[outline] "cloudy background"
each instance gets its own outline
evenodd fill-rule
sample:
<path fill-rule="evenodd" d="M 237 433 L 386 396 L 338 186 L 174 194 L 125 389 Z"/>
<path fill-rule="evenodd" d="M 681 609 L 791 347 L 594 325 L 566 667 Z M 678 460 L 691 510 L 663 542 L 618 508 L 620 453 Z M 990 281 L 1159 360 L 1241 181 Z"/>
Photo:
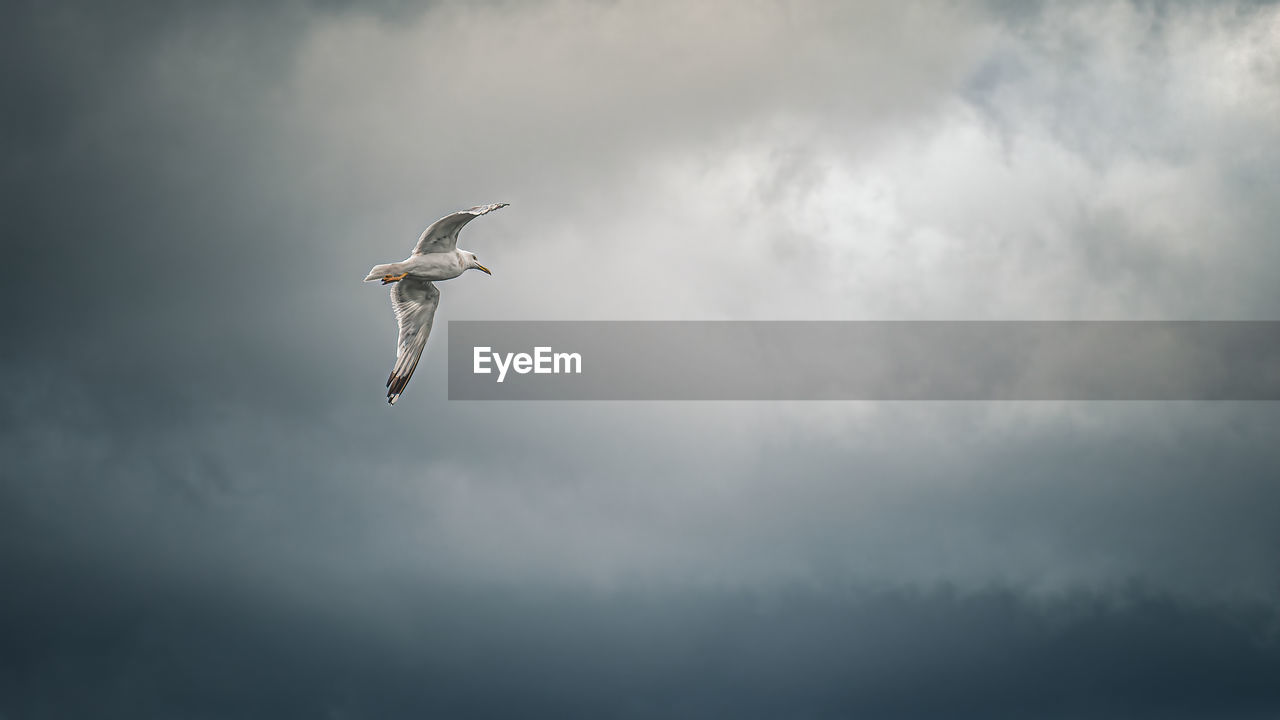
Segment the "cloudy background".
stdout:
<path fill-rule="evenodd" d="M 1274 717 L 1280 704 L 1280 408 L 1271 403 L 448 403 L 440 332 L 400 405 L 384 403 L 395 330 L 384 289 L 359 283 L 371 264 L 398 259 L 436 216 L 481 202 L 511 202 L 462 235 L 496 275 L 471 274 L 445 285 L 436 328 L 453 319 L 1278 319 L 1280 311 L 1280 7 L 1245 3 L 668 3 L 566 1 L 492 4 L 10 3 L 1 28 L 4 352 L 0 353 L 0 718 L 761 717 Z"/>

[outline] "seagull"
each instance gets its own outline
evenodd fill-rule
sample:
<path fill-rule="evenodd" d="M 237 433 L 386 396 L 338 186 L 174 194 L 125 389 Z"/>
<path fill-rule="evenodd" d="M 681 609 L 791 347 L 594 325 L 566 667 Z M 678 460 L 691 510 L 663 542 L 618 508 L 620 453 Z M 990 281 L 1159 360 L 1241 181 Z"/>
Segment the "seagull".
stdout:
<path fill-rule="evenodd" d="M 368 282 L 380 280 L 383 285 L 393 284 L 390 293 L 392 305 L 399 327 L 396 363 L 387 381 L 389 403 L 394 406 L 412 376 L 425 346 L 439 301 L 439 291 L 432 282 L 456 278 L 468 269 L 476 269 L 492 276 L 491 270 L 478 262 L 476 254 L 456 248 L 459 231 L 472 219 L 509 205 L 505 202 L 474 207 L 450 214 L 432 224 L 422 233 L 409 258 L 401 262 L 375 265 L 363 281 Z"/>

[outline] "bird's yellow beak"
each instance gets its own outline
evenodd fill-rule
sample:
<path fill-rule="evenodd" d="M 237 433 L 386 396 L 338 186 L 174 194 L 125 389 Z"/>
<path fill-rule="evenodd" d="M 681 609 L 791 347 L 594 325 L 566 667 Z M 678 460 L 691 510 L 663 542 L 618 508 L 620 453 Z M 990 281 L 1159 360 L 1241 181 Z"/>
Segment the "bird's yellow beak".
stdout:
<path fill-rule="evenodd" d="M 492 275 L 492 272 L 486 267 L 476 262 L 476 268 L 489 275 Z"/>

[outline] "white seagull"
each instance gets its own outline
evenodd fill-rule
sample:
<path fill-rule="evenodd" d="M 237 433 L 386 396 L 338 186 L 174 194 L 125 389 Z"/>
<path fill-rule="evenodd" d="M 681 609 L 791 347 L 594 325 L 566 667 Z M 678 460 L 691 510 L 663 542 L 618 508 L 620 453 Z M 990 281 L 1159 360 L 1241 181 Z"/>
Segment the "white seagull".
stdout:
<path fill-rule="evenodd" d="M 452 279 L 473 268 L 492 276 L 491 271 L 479 263 L 474 253 L 456 248 L 458 235 L 463 226 L 475 218 L 506 206 L 508 203 L 496 203 L 463 210 L 443 217 L 428 227 L 421 235 L 409 258 L 402 262 L 375 265 L 364 280 L 368 282 L 378 280 L 385 284 L 393 284 L 390 295 L 399 330 L 396 362 L 387 381 L 389 403 L 394 404 L 404 390 L 415 370 L 431 329 L 440 294 L 432 281 Z"/>

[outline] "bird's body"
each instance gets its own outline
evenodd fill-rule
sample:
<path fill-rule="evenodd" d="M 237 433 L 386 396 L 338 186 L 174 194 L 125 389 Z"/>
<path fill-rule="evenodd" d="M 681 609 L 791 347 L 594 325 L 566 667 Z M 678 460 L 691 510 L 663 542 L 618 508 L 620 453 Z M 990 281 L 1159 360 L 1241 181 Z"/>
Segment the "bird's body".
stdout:
<path fill-rule="evenodd" d="M 401 262 L 375 266 L 365 281 L 384 279 L 393 282 L 387 276 L 396 276 L 406 274 L 414 278 L 430 281 L 448 280 L 457 277 L 470 267 L 467 251 L 456 250 L 448 253 L 432 253 L 424 255 L 413 255 Z"/>
<path fill-rule="evenodd" d="M 392 284 L 391 299 L 399 327 L 396 363 L 387 381 L 389 403 L 394 404 L 413 375 L 429 334 L 439 299 L 439 292 L 433 282 L 456 278 L 468 269 L 477 269 L 491 275 L 489 269 L 479 263 L 475 254 L 456 247 L 458 233 L 465 224 L 476 217 L 506 206 L 504 202 L 457 212 L 440 219 L 423 232 L 410 257 L 401 262 L 375 265 L 364 281 L 381 280 L 383 284 Z"/>

